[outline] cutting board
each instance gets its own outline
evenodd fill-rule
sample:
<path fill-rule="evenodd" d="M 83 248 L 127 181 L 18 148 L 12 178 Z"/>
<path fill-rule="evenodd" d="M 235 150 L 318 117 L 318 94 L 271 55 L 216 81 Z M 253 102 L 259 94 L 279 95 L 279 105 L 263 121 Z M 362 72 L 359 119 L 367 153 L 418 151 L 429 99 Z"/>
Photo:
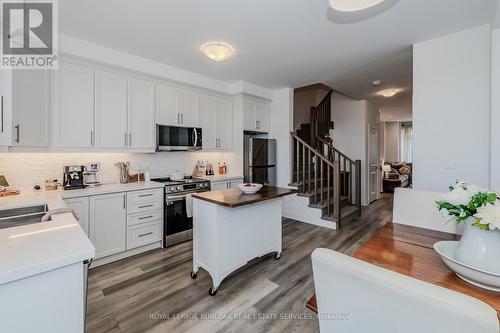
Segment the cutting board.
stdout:
<path fill-rule="evenodd" d="M 0 192 L 0 197 L 4 197 L 9 196 L 18 195 L 22 192 L 18 189 L 7 189 L 7 190 Z"/>

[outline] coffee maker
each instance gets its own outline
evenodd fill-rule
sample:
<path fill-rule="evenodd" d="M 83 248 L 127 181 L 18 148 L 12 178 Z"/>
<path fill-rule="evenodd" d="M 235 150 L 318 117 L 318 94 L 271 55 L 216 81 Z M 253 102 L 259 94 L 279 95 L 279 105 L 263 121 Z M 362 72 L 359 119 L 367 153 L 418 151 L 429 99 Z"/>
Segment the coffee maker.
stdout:
<path fill-rule="evenodd" d="M 99 180 L 98 173 L 100 169 L 100 163 L 96 162 L 92 162 L 87 165 L 86 170 L 84 174 L 84 185 L 90 187 L 95 187 L 101 185 L 100 181 Z"/>
<path fill-rule="evenodd" d="M 80 189 L 85 188 L 84 181 L 84 177 L 85 167 L 81 165 L 74 165 L 72 166 L 64 166 L 63 171 L 63 187 L 65 190 Z"/>

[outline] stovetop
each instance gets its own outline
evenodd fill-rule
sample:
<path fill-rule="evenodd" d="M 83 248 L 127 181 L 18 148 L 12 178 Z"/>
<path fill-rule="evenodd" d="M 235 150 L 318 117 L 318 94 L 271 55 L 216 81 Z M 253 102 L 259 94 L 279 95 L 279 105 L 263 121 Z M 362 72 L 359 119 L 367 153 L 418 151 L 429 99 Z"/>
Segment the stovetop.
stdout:
<path fill-rule="evenodd" d="M 183 180 L 177 181 L 172 180 L 168 177 L 159 178 L 151 179 L 153 181 L 162 183 L 166 185 L 166 186 L 175 185 L 187 184 L 191 183 L 206 182 L 206 180 L 198 178 L 195 178 L 191 176 L 187 176 Z"/>
<path fill-rule="evenodd" d="M 172 180 L 168 177 L 152 179 L 152 181 L 160 182 L 165 185 L 165 193 L 169 194 L 174 193 L 179 194 L 183 192 L 194 192 L 192 191 L 199 192 L 206 191 L 210 190 L 210 182 L 206 180 L 192 177 L 193 176 L 189 176 L 182 180 L 178 181 Z"/>

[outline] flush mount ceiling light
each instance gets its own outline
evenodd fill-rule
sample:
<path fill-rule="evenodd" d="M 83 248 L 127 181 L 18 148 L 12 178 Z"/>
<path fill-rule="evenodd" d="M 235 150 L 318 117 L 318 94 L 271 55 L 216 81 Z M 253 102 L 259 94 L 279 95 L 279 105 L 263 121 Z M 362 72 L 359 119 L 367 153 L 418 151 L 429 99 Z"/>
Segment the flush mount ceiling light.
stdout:
<path fill-rule="evenodd" d="M 329 0 L 330 7 L 334 10 L 341 12 L 353 12 L 362 11 L 378 5 L 382 3 L 387 0 Z"/>
<path fill-rule="evenodd" d="M 209 42 L 202 45 L 200 50 L 208 57 L 215 61 L 222 61 L 226 60 L 231 57 L 235 54 L 234 48 L 230 45 L 226 43 L 222 42 Z"/>
<path fill-rule="evenodd" d="M 381 85 L 382 83 L 382 81 L 380 80 L 376 80 L 371 83 L 372 85 L 372 86 L 376 87 Z"/>
<path fill-rule="evenodd" d="M 398 90 L 396 89 L 388 89 L 390 90 L 385 90 L 381 92 L 380 91 L 380 95 L 385 96 L 383 97 L 389 98 L 395 96 L 398 92 Z"/>

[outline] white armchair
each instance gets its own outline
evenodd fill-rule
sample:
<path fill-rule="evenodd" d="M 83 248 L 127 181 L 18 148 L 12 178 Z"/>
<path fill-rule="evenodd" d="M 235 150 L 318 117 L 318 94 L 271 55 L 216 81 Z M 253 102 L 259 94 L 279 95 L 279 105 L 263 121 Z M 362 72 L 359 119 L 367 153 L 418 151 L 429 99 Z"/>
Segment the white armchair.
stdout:
<path fill-rule="evenodd" d="M 499 333 L 499 324 L 496 311 L 488 305 L 474 298 L 378 267 L 357 259 L 326 249 L 316 249 L 312 255 L 314 279 L 318 309 L 320 316 L 320 332 L 325 333 L 359 333 L 363 332 L 378 333 L 442 333 L 446 332 L 461 333 Z"/>

